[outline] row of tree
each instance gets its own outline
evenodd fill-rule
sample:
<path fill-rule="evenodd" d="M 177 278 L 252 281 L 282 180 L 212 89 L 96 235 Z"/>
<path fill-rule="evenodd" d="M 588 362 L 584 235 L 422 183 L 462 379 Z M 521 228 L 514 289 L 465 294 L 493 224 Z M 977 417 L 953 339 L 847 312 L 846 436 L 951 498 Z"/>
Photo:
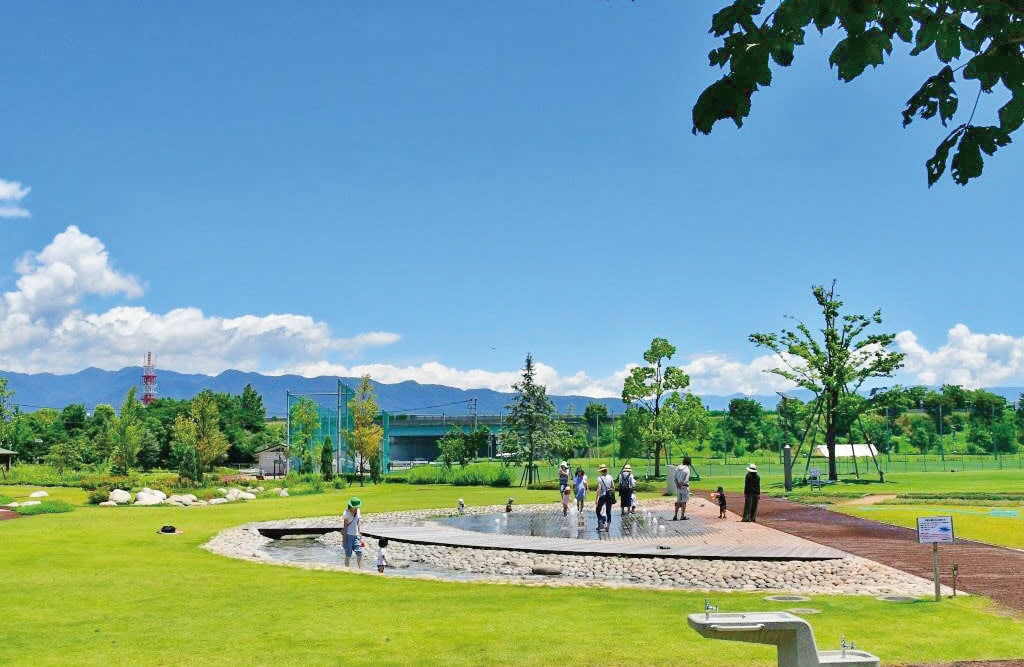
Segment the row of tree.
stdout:
<path fill-rule="evenodd" d="M 97 405 L 90 415 L 83 404 L 69 405 L 60 410 L 46 407 L 27 413 L 8 403 L 15 393 L 7 388 L 7 378 L 0 378 L 0 446 L 16 451 L 21 462 L 45 462 L 60 470 L 108 467 L 113 474 L 123 474 L 133 469 L 150 470 L 155 468 L 181 470 L 184 477 L 198 481 L 202 472 L 228 460 L 250 461 L 254 451 L 280 437 L 268 428 L 262 397 L 248 384 L 239 395 L 204 391 L 189 400 L 160 398 L 146 406 L 138 401 L 135 387 L 129 390 L 118 411 L 106 404 Z"/>

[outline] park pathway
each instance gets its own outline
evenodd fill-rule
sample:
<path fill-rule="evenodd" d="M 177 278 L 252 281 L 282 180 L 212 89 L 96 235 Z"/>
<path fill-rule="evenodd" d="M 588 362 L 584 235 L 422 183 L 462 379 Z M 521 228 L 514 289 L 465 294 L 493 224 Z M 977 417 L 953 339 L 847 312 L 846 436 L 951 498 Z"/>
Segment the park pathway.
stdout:
<path fill-rule="evenodd" d="M 783 532 L 875 561 L 928 580 L 932 578 L 931 546 L 916 543 L 916 530 L 880 523 L 831 511 L 822 507 L 761 496 L 757 522 Z M 958 589 L 992 598 L 1018 615 L 1024 612 L 1024 551 L 988 545 L 958 538 L 953 545 L 940 545 L 942 584 L 952 586 L 951 564 L 959 564 Z M 743 508 L 743 498 L 741 494 L 729 494 L 730 507 Z"/>

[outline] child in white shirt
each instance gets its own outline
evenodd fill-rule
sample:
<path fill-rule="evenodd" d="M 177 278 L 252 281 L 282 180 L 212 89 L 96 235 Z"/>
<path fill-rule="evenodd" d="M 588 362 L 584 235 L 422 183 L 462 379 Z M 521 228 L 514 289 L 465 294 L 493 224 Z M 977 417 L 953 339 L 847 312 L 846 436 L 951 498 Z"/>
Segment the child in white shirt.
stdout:
<path fill-rule="evenodd" d="M 388 543 L 388 538 L 379 538 L 376 563 L 377 567 L 379 573 L 384 573 L 385 567 L 388 564 L 386 551 Z"/>

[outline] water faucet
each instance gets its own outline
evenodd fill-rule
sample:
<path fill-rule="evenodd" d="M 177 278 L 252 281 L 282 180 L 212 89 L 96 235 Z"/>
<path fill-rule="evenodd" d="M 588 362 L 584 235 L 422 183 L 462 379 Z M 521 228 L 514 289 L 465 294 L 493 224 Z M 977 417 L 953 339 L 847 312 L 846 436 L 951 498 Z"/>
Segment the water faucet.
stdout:
<path fill-rule="evenodd" d="M 842 653 L 841 657 L 845 659 L 846 657 L 846 652 L 848 648 L 853 648 L 853 646 L 848 644 L 846 640 L 845 635 L 841 635 L 841 647 Z"/>
<path fill-rule="evenodd" d="M 718 606 L 711 605 L 709 598 L 705 598 L 704 603 L 705 616 L 705 620 L 710 620 L 710 612 L 713 611 L 717 612 L 719 610 Z"/>

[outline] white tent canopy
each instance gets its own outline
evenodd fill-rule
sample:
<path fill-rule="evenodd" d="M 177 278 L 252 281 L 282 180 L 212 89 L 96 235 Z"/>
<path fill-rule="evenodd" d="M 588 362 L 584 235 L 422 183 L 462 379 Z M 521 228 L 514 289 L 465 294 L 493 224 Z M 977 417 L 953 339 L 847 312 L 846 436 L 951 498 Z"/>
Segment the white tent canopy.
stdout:
<path fill-rule="evenodd" d="M 835 458 L 870 457 L 878 455 L 877 449 L 872 444 L 835 444 Z M 828 450 L 826 445 L 817 445 L 812 455 L 814 457 L 828 458 Z"/>

